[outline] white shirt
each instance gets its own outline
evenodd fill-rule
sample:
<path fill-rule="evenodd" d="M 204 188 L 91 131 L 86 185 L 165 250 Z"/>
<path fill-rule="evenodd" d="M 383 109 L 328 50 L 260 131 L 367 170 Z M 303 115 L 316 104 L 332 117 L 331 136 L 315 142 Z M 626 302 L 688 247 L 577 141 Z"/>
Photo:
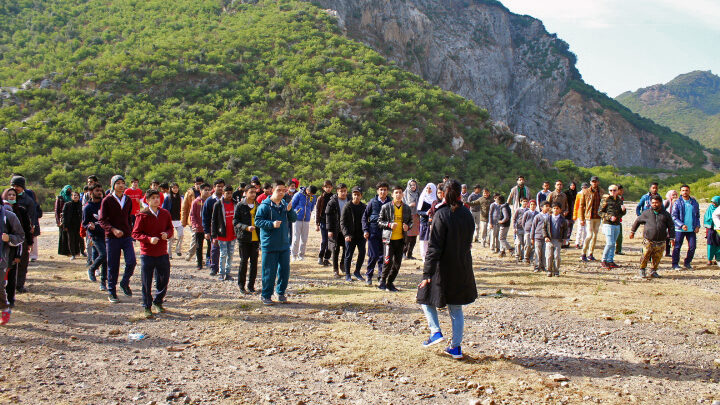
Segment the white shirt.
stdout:
<path fill-rule="evenodd" d="M 126 195 L 123 194 L 122 198 L 118 198 L 115 192 L 111 193 L 120 205 L 122 210 L 122 207 L 123 209 L 127 199 Z"/>

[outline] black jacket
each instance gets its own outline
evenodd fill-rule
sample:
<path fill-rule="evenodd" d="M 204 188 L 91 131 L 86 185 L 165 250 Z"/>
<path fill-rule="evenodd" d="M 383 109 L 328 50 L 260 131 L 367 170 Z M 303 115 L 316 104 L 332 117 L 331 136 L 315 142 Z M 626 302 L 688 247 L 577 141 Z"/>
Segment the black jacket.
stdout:
<path fill-rule="evenodd" d="M 62 223 L 62 227 L 74 231 L 79 231 L 82 221 L 82 205 L 80 202 L 70 201 L 65 204 L 63 208 Z"/>
<path fill-rule="evenodd" d="M 644 224 L 643 238 L 647 240 L 657 242 L 664 241 L 675 238 L 675 227 L 672 218 L 668 212 L 663 210 L 656 214 L 650 209 L 642 212 L 642 213 L 635 221 L 632 226 L 631 231 L 636 232 L 640 224 Z"/>
<path fill-rule="evenodd" d="M 241 243 L 248 243 L 252 242 L 252 233 L 255 232 L 257 236 L 257 240 L 259 241 L 259 231 L 257 228 L 252 232 L 248 231 L 248 229 L 252 224 L 251 208 L 247 203 L 245 197 L 235 207 L 233 223 L 237 240 Z M 254 205 L 257 213 L 259 205 L 256 201 Z"/>
<path fill-rule="evenodd" d="M 330 200 L 336 196 L 332 193 L 328 193 L 324 192 L 318 199 L 316 205 L 316 223 L 318 226 L 322 224 L 326 224 L 326 207 Z"/>
<path fill-rule="evenodd" d="M 360 239 L 364 238 L 364 232 L 362 226 L 362 220 L 367 205 L 361 202 L 357 205 L 353 204 L 351 200 L 347 203 L 344 207 L 340 219 L 340 224 L 342 233 L 345 237 L 349 236 L 356 242 Z"/>
<path fill-rule="evenodd" d="M 454 212 L 447 204 L 441 204 L 436 209 L 433 219 L 423 273 L 423 279 L 430 279 L 430 292 L 422 299 L 418 299 L 418 303 L 429 305 L 440 308 L 448 305 L 465 305 L 474 302 L 478 295 L 472 265 L 471 247 L 474 230 L 474 223 L 472 215 L 466 207 L 462 206 L 457 207 Z"/>
<path fill-rule="evenodd" d="M 34 241 L 33 236 L 31 232 L 31 224 L 29 216 L 27 212 L 24 207 L 16 204 L 11 207 L 12 211 L 16 216 L 20 223 L 23 230 L 25 234 L 24 244 L 28 246 L 32 246 Z M 16 258 L 20 258 L 22 255 L 22 246 L 18 246 L 14 249 L 10 249 L 10 257 L 8 262 L 10 263 Z M 4 207 L 7 208 L 7 205 Z"/>
<path fill-rule="evenodd" d="M 328 232 L 332 232 L 337 234 L 342 233 L 342 228 L 340 223 L 341 219 L 341 215 L 340 208 L 339 199 L 337 195 L 333 195 L 327 203 L 325 211 L 325 218 L 326 228 Z M 346 199 L 346 205 L 350 203 L 350 201 Z"/>
<path fill-rule="evenodd" d="M 212 239 L 216 239 L 219 237 L 226 237 L 226 221 L 224 205 L 224 197 L 222 197 L 214 204 L 213 208 L 211 222 L 211 230 L 210 234 Z"/>
<path fill-rule="evenodd" d="M 392 230 L 390 227 L 390 223 L 394 222 L 394 203 L 392 200 L 381 207 L 378 223 L 379 228 L 382 229 L 382 238 L 385 243 L 389 243 L 392 235 Z M 402 203 L 402 223 L 408 225 L 408 228 L 412 228 L 413 222 L 411 208 L 406 204 Z M 403 239 L 406 237 L 407 231 L 403 230 Z M 402 226 L 402 224 L 398 224 L 398 226 Z"/>

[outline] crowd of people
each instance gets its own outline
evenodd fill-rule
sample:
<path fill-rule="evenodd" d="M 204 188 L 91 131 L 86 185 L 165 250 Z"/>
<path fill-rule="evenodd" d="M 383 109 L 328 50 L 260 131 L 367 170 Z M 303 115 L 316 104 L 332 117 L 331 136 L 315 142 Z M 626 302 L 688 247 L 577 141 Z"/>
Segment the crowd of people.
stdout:
<path fill-rule="evenodd" d="M 301 187 L 298 179 L 263 184 L 258 177 L 234 187 L 221 179 L 208 183 L 198 176 L 193 185 L 182 195 L 178 184 L 153 181 L 144 193 L 134 177 L 128 187 L 123 175 L 115 175 L 106 189 L 95 176 L 89 176 L 82 192 L 65 185 L 55 200 L 55 217 L 58 228 L 58 253 L 75 259 L 81 255 L 86 257 L 88 279 L 99 284 L 111 303 L 119 302 L 117 288 L 126 296 L 132 296 L 130 281 L 137 263 L 135 245 L 139 244 L 143 309 L 148 319 L 164 311 L 163 302 L 167 290 L 173 256 L 195 261 L 198 271 L 206 268 L 221 281 L 233 281 L 233 261 L 236 243 L 239 257 L 237 283 L 242 294 L 255 294 L 258 264 L 261 268 L 260 300 L 264 304 L 285 303 L 291 262 L 307 260 L 307 243 L 312 219 L 321 237 L 317 265 L 331 267 L 334 275 L 348 282 L 361 281 L 372 287 L 375 277 L 380 291 L 399 292 L 395 282 L 403 260 L 415 260 L 415 246 L 419 243 L 419 259 L 425 263 L 417 298 L 428 320 L 432 336 L 422 344 L 430 346 L 443 341 L 435 308 L 448 307 L 453 326 L 453 339 L 446 353 L 460 359 L 463 323 L 462 306 L 473 302 L 477 296 L 472 266 L 472 242 L 477 243 L 502 257 L 510 256 L 551 277 L 560 276 L 561 249 L 581 249 L 580 260 L 585 263 L 598 261 L 594 257 L 598 233 L 603 232 L 606 240 L 599 266 L 607 270 L 620 267 L 613 258 L 622 253 L 622 219 L 626 212 L 622 185 L 612 184 L 605 193 L 595 176 L 578 188 L 574 181 L 565 189 L 563 181 L 543 182 L 542 189 L 533 195 L 522 175 L 507 196 L 476 185 L 473 191 L 446 176 L 441 183 L 428 183 L 421 190 L 412 178 L 403 186 L 379 182 L 372 197 L 364 203 L 364 189 L 326 180 L 320 189 L 312 185 Z M 644 225 L 640 278 L 656 278 L 663 253 L 668 257 L 672 246 L 672 269 L 679 269 L 680 249 L 685 239 L 689 244 L 683 267 L 690 270 L 700 225 L 700 210 L 687 185 L 667 193 L 665 201 L 658 193 L 658 186 L 655 182 L 639 201 L 629 237 L 634 238 L 639 225 Z M 0 297 L 3 324 L 8 322 L 16 293 L 23 293 L 29 260 L 33 261 L 42 210 L 22 175 L 14 175 L 2 196 L 4 204 L 0 210 L 1 252 L 0 271 L 7 281 Z M 714 197 L 704 216 L 709 264 L 716 264 L 720 256 L 720 197 Z M 189 226 L 191 231 L 189 251 L 182 253 L 184 231 Z M 512 226 L 514 240 L 512 246 L 507 240 Z M 120 257 L 124 257 L 124 271 L 120 277 Z"/>

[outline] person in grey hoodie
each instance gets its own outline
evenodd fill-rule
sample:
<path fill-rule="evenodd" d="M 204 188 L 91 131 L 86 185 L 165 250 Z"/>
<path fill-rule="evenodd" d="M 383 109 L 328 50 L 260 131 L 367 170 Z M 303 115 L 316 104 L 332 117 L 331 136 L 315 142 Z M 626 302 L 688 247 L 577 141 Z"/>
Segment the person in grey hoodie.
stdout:
<path fill-rule="evenodd" d="M 507 237 L 511 224 L 512 213 L 509 205 L 505 201 L 503 196 L 498 196 L 498 202 L 499 206 L 497 209 L 500 213 L 498 221 L 498 225 L 499 229 L 498 234 L 500 253 L 500 257 L 506 257 L 506 251 L 509 251 L 511 248 L 507 241 Z"/>
<path fill-rule="evenodd" d="M 533 219 L 531 230 L 532 242 L 535 252 L 535 266 L 534 271 L 537 272 L 545 271 L 546 266 L 545 259 L 545 255 L 546 245 L 544 233 L 544 227 L 550 207 L 550 204 L 545 200 L 541 205 L 541 211 Z"/>
<path fill-rule="evenodd" d="M 532 199 L 528 201 L 529 207 L 524 213 L 520 222 L 520 226 L 523 228 L 525 241 L 524 246 L 524 255 L 525 263 L 529 265 L 534 257 L 533 241 L 534 237 L 532 230 L 533 221 L 535 216 L 540 213 L 536 209 L 536 201 Z"/>
<path fill-rule="evenodd" d="M 524 213 L 528 210 L 528 202 L 527 198 L 521 199 L 521 204 L 512 221 L 514 233 L 515 245 L 515 255 L 517 262 L 521 262 L 524 258 L 525 242 L 524 228 L 522 225 L 522 221 L 524 217 Z"/>
<path fill-rule="evenodd" d="M 491 251 L 495 253 L 499 253 L 499 229 L 498 222 L 501 216 L 499 209 L 500 205 L 498 202 L 501 194 L 495 193 L 493 197 L 494 202 L 490 204 L 488 212 L 488 227 L 490 235 L 490 244 L 489 244 Z"/>

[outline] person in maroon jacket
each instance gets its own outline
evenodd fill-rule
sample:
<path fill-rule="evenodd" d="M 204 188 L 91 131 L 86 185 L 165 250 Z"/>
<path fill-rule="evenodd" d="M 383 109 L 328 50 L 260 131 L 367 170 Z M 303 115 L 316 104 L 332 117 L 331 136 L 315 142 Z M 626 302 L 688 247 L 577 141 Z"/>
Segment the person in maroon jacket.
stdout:
<path fill-rule="evenodd" d="M 113 303 L 119 302 L 116 292 L 116 286 L 119 274 L 120 252 L 124 253 L 125 267 L 122 279 L 119 284 L 124 294 L 128 296 L 133 296 L 128 284 L 136 266 L 136 259 L 131 232 L 130 219 L 132 208 L 132 201 L 124 193 L 126 187 L 124 177 L 120 175 L 114 175 L 111 180 L 111 192 L 102 200 L 99 212 L 98 224 L 105 230 L 108 273 L 107 277 L 109 301 Z"/>
<path fill-rule="evenodd" d="M 132 237 L 140 243 L 141 259 L 141 273 L 143 304 L 146 318 L 153 318 L 152 307 L 159 313 L 165 312 L 163 305 L 163 301 L 168 285 L 170 273 L 170 264 L 168 252 L 168 239 L 172 238 L 174 229 L 169 211 L 160 207 L 160 196 L 157 190 L 148 190 L 144 196 L 149 206 L 144 208 L 137 214 Z M 152 286 L 153 274 L 155 278 L 155 286 L 156 290 L 154 300 L 152 296 Z"/>

